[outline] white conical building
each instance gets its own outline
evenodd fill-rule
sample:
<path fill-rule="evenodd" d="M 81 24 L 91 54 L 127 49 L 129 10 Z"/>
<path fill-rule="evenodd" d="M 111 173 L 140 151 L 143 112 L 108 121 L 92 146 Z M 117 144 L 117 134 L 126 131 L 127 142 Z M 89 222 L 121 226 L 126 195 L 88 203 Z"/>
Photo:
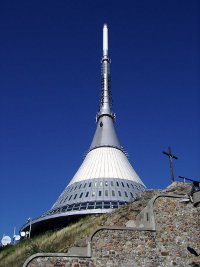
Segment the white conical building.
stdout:
<path fill-rule="evenodd" d="M 36 232 L 53 228 L 57 228 L 66 224 L 73 218 L 82 215 L 98 213 L 107 213 L 135 199 L 138 193 L 145 190 L 145 186 L 130 164 L 126 154 L 118 139 L 114 126 L 115 120 L 115 115 L 112 111 L 112 104 L 110 86 L 110 60 L 108 54 L 108 29 L 106 23 L 103 28 L 103 50 L 101 80 L 101 94 L 100 109 L 96 117 L 97 125 L 96 131 L 91 145 L 85 159 L 76 173 L 50 210 L 40 217 L 32 221 L 32 229 Z M 29 222 L 21 228 L 22 231 L 29 229 Z"/>

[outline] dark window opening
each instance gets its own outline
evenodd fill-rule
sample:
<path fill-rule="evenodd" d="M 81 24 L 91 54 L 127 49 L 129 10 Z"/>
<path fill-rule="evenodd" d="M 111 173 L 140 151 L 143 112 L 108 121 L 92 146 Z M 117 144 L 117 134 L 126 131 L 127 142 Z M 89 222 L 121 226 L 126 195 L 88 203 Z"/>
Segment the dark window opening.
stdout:
<path fill-rule="evenodd" d="M 88 209 L 94 209 L 95 202 L 94 204 L 94 202 L 90 202 L 88 206 Z"/>
<path fill-rule="evenodd" d="M 118 208 L 118 203 L 116 202 L 111 202 L 111 207 L 114 208 Z"/>
<path fill-rule="evenodd" d="M 80 209 L 81 210 L 85 210 L 87 207 L 87 203 L 82 203 Z"/>
<path fill-rule="evenodd" d="M 73 210 L 79 210 L 80 204 L 76 204 L 73 206 Z"/>
<path fill-rule="evenodd" d="M 96 202 L 96 208 L 102 208 L 102 202 Z"/>
<path fill-rule="evenodd" d="M 104 202 L 104 208 L 110 208 L 110 202 Z"/>
<path fill-rule="evenodd" d="M 65 208 L 64 206 L 61 210 L 61 212 L 65 212 L 67 209 L 66 205 Z"/>

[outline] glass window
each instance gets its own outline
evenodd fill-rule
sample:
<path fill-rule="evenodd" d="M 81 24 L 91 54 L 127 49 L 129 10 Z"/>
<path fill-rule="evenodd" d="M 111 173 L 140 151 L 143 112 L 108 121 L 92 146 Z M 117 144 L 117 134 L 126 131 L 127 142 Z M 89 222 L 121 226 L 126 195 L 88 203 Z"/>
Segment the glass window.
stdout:
<path fill-rule="evenodd" d="M 100 182 L 100 186 L 102 186 L 102 184 L 104 183 Z"/>
<path fill-rule="evenodd" d="M 126 198 L 127 197 L 128 197 L 126 190 L 124 193 Z"/>
<path fill-rule="evenodd" d="M 95 192 L 92 192 L 92 197 L 96 196 L 95 195 Z"/>
<path fill-rule="evenodd" d="M 89 187 L 91 187 L 91 181 L 89 184 Z"/>
<path fill-rule="evenodd" d="M 70 200 L 72 196 L 72 194 L 69 199 Z"/>
<path fill-rule="evenodd" d="M 108 196 L 108 190 L 105 190 L 105 196 Z"/>
<path fill-rule="evenodd" d="M 121 183 L 124 188 L 124 183 L 122 181 Z"/>
<path fill-rule="evenodd" d="M 111 181 L 111 186 L 114 186 L 113 181 Z"/>
<path fill-rule="evenodd" d="M 80 210 L 85 210 L 87 205 L 83 206 L 81 204 Z"/>
<path fill-rule="evenodd" d="M 127 187 L 130 188 L 129 184 L 127 182 Z"/>
<path fill-rule="evenodd" d="M 76 199 L 77 195 L 78 194 L 75 194 L 74 199 Z"/>
<path fill-rule="evenodd" d="M 74 189 L 73 188 L 72 186 L 70 192 Z"/>
<path fill-rule="evenodd" d="M 94 204 L 94 202 L 90 202 L 88 206 L 88 209 L 93 209 L 94 207 L 95 202 Z"/>
<path fill-rule="evenodd" d="M 104 208 L 110 208 L 110 202 L 104 202 Z"/>
<path fill-rule="evenodd" d="M 67 207 L 66 206 L 62 207 L 62 211 L 61 209 L 62 212 L 66 211 Z"/>
<path fill-rule="evenodd" d="M 79 189 L 81 188 L 82 184 L 80 184 Z"/>
<path fill-rule="evenodd" d="M 69 196 L 67 196 L 64 201 L 66 201 L 68 197 Z"/>
<path fill-rule="evenodd" d="M 116 182 L 116 183 L 119 188 L 119 182 Z"/>
<path fill-rule="evenodd" d="M 111 207 L 114 208 L 118 208 L 118 203 L 116 202 L 111 202 Z"/>
<path fill-rule="evenodd" d="M 89 193 L 88 191 L 85 196 L 86 197 L 88 197 Z"/>
<path fill-rule="evenodd" d="M 86 187 L 87 183 L 85 183 L 84 185 L 84 189 Z"/>
<path fill-rule="evenodd" d="M 108 186 L 108 182 L 105 182 L 105 186 Z"/>
<path fill-rule="evenodd" d="M 132 193 L 131 191 L 130 193 L 131 197 L 134 198 L 133 194 Z"/>
<path fill-rule="evenodd" d="M 115 196 L 115 192 L 116 191 L 112 190 L 112 196 Z"/>
<path fill-rule="evenodd" d="M 131 185 L 134 190 L 134 187 L 132 183 Z"/>
<path fill-rule="evenodd" d="M 102 202 L 96 202 L 96 208 L 102 208 Z"/>
<path fill-rule="evenodd" d="M 75 186 L 74 191 L 76 190 L 77 186 Z"/>
<path fill-rule="evenodd" d="M 82 198 L 83 192 L 82 192 L 79 197 L 80 198 Z"/>
<path fill-rule="evenodd" d="M 94 184 L 95 188 L 97 186 L 97 182 L 95 182 Z"/>
<path fill-rule="evenodd" d="M 102 191 L 99 191 L 99 196 L 103 195 L 102 194 Z"/>
<path fill-rule="evenodd" d="M 79 210 L 80 206 L 80 204 L 76 204 L 73 206 L 73 210 Z"/>
<path fill-rule="evenodd" d="M 118 191 L 118 194 L 121 198 L 121 191 Z"/>

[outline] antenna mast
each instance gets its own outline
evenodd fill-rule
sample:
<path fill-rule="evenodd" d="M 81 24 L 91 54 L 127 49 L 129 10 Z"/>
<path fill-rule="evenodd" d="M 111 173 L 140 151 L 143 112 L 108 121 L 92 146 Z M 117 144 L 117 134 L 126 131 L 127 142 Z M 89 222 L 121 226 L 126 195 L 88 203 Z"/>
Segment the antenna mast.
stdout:
<path fill-rule="evenodd" d="M 107 24 L 104 24 L 103 29 L 103 56 L 101 62 L 101 93 L 100 106 L 100 110 L 98 114 L 97 115 L 97 122 L 99 118 L 100 117 L 106 115 L 112 117 L 114 120 L 115 116 L 111 111 L 112 105 L 111 86 L 110 67 L 111 60 L 110 59 L 108 55 L 108 28 Z"/>

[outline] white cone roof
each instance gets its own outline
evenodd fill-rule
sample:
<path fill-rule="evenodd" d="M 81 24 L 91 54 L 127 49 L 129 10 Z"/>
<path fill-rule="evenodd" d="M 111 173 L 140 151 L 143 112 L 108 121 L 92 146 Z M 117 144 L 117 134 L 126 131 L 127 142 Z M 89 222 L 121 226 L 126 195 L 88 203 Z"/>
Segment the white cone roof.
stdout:
<path fill-rule="evenodd" d="M 100 147 L 90 151 L 87 155 L 82 164 L 74 176 L 69 184 L 70 185 L 74 183 L 84 181 L 89 179 L 98 178 L 116 178 L 133 181 L 140 184 L 144 185 L 143 183 L 129 162 L 125 154 L 119 149 L 112 147 Z"/>

